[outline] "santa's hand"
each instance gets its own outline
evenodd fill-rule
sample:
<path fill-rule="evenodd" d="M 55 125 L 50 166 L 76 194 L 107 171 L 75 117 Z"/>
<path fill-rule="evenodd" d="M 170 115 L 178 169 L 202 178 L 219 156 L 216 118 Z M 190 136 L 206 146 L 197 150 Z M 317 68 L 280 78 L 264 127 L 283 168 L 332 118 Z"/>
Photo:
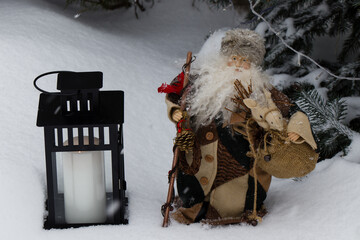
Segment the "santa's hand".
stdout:
<path fill-rule="evenodd" d="M 295 142 L 300 137 L 297 133 L 293 132 L 289 132 L 288 135 L 288 136 L 290 140 L 290 141 Z"/>
<path fill-rule="evenodd" d="M 178 109 L 176 110 L 172 113 L 172 117 L 173 121 L 178 122 L 182 119 L 183 115 L 182 111 L 181 111 Z"/>

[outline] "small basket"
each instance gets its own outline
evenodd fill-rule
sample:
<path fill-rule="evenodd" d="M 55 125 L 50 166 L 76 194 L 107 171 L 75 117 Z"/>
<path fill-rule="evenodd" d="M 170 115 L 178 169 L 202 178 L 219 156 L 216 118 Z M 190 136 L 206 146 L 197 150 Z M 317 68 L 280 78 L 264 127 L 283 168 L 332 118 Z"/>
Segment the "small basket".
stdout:
<path fill-rule="evenodd" d="M 294 143 L 281 139 L 279 136 L 272 134 L 272 138 L 269 145 L 262 148 L 258 149 L 258 166 L 269 174 L 278 178 L 287 178 L 302 177 L 308 174 L 314 169 L 318 159 L 319 154 L 314 151 L 306 142 L 299 144 Z"/>

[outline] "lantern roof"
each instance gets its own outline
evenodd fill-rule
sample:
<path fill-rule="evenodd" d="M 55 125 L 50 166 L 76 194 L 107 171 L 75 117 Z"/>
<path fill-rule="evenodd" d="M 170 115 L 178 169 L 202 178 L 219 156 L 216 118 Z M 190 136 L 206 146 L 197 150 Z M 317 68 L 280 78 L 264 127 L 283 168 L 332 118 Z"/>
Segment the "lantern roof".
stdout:
<path fill-rule="evenodd" d="M 62 91 L 54 93 L 44 92 L 40 95 L 37 123 L 37 126 L 59 126 L 94 125 L 123 124 L 124 120 L 124 91 L 98 91 L 102 86 L 102 72 L 60 72 L 58 76 L 57 88 Z"/>
<path fill-rule="evenodd" d="M 124 115 L 123 111 L 124 107 L 124 95 L 123 91 L 99 91 L 99 104 L 97 112 L 78 112 L 63 114 L 61 108 L 61 95 L 56 94 L 48 94 L 44 93 L 40 94 L 40 98 L 38 111 L 37 126 L 56 126 L 81 125 L 114 124 L 122 124 L 124 121 Z"/>

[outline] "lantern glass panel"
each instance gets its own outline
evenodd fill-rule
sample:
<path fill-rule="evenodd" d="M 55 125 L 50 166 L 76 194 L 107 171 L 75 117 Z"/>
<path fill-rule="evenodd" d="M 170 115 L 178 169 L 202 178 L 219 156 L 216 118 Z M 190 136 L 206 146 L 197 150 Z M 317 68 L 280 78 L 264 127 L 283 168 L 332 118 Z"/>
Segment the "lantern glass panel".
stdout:
<path fill-rule="evenodd" d="M 80 151 L 52 152 L 53 170 L 53 174 L 55 209 L 55 224 L 61 224 L 101 223 L 112 222 L 112 209 L 114 208 L 113 197 L 112 164 L 111 151 Z"/>

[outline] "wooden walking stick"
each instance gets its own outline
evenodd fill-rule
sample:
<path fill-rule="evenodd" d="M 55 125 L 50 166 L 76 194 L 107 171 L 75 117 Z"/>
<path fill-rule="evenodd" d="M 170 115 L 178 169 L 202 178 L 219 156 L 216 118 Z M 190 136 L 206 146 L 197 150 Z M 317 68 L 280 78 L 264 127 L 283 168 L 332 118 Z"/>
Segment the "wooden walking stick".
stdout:
<path fill-rule="evenodd" d="M 169 176 L 169 185 L 166 204 L 164 204 L 165 208 L 165 210 L 163 222 L 162 227 L 168 227 L 169 223 L 169 216 L 171 204 L 172 197 L 174 189 L 174 184 L 177 173 L 177 169 L 176 168 L 179 156 L 180 150 L 181 149 L 177 146 L 175 149 L 173 158 L 172 169 L 175 171 L 170 171 L 171 176 Z M 183 90 L 187 86 L 189 78 L 190 66 L 192 58 L 192 52 L 188 52 L 187 54 L 186 65 L 184 76 Z M 186 96 L 188 92 L 189 91 L 185 91 L 182 96 L 180 110 L 184 111 L 186 107 Z"/>

